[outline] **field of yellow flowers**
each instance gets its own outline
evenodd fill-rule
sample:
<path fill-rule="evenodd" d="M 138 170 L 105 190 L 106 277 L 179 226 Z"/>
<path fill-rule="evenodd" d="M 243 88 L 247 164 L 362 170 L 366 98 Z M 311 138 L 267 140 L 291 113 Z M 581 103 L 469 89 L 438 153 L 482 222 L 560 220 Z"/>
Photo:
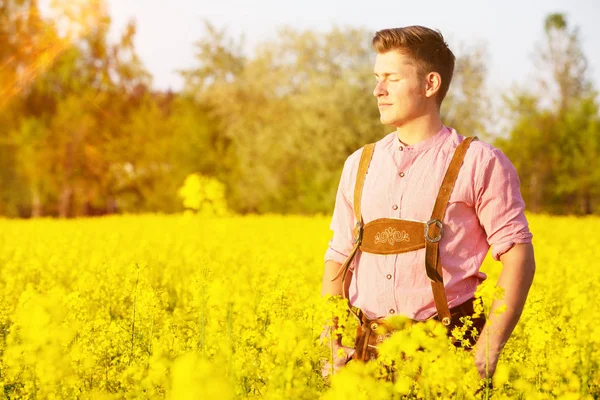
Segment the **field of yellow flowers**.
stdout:
<path fill-rule="evenodd" d="M 318 339 L 324 324 L 343 304 L 321 300 L 320 291 L 324 251 L 330 238 L 329 217 L 262 216 L 211 218 L 194 215 L 145 215 L 63 221 L 46 219 L 25 221 L 0 220 L 0 378 L 4 398 L 67 399 L 148 399 L 229 399 L 236 398 L 303 399 L 475 398 L 478 381 L 470 353 L 451 350 L 439 325 L 422 323 L 392 336 L 383 357 L 396 358 L 397 378 L 394 382 L 379 379 L 381 364 L 351 364 L 328 381 L 321 377 L 321 361 L 331 355 Z M 535 399 L 591 399 L 600 397 L 600 273 L 599 218 L 530 216 L 537 262 L 537 273 L 522 319 L 505 349 L 496 374 L 492 392 L 479 392 L 476 397 Z M 490 294 L 501 266 L 488 258 L 484 267 L 490 278 L 486 284 Z M 351 320 L 345 328 L 351 333 L 355 326 Z"/>

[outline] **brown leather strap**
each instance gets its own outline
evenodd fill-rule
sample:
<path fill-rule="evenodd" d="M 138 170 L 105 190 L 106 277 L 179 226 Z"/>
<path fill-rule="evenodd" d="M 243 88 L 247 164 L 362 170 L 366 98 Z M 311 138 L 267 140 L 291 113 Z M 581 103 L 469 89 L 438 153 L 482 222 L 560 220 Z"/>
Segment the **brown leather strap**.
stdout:
<path fill-rule="evenodd" d="M 361 205 L 362 195 L 364 184 L 369 166 L 373 156 L 375 145 L 375 143 L 371 143 L 364 146 L 361 156 L 357 173 L 355 188 L 354 193 L 354 211 L 356 222 L 360 221 L 362 223 Z"/>
<path fill-rule="evenodd" d="M 351 263 L 354 258 L 362 240 L 363 226 L 363 221 L 361 211 L 361 204 L 362 194 L 368 168 L 372 159 L 373 153 L 374 153 L 375 143 L 371 143 L 364 146 L 359 163 L 354 191 L 354 212 L 356 224 L 353 230 L 353 237 L 354 245 L 350 253 L 344 262 L 336 275 L 332 280 L 333 282 L 341 276 L 342 276 L 342 287 L 344 299 L 346 298 L 345 287 L 345 281 L 346 275 Z"/>
<path fill-rule="evenodd" d="M 444 287 L 442 269 L 442 265 L 440 261 L 439 246 L 443 233 L 442 221 L 445 215 L 446 209 L 460 169 L 467 151 L 472 141 L 478 139 L 475 137 L 469 137 L 464 140 L 456 149 L 439 191 L 432 213 L 430 221 L 428 221 L 425 228 L 426 250 L 425 262 L 426 266 L 426 272 L 431 281 L 434 300 L 438 314 L 438 317 L 446 327 L 451 324 L 451 316 Z"/>
<path fill-rule="evenodd" d="M 365 362 L 379 357 L 379 347 L 383 343 L 397 331 L 418 323 L 424 323 L 415 320 L 409 319 L 402 321 L 397 320 L 392 323 L 388 318 L 368 319 L 361 310 L 359 313 L 361 323 L 357 328 L 355 342 L 355 352 L 352 357 L 352 359 Z M 474 303 L 482 301 L 479 299 L 471 298 L 465 302 L 452 308 L 450 312 L 452 316 L 452 324 L 447 327 L 447 334 L 451 339 L 454 346 L 463 348 L 467 351 L 471 350 L 475 344 L 485 324 L 486 320 L 485 315 L 476 316 L 474 310 Z M 453 329 L 458 327 L 463 333 L 459 341 L 453 334 Z M 471 317 L 466 327 L 466 321 L 461 321 L 461 317 L 467 317 Z M 435 316 L 433 319 L 439 319 Z"/>
<path fill-rule="evenodd" d="M 426 241 L 424 235 L 425 222 L 405 220 L 390 218 L 381 218 L 369 222 L 364 226 L 361 244 L 359 248 L 361 251 L 374 254 L 398 254 L 425 248 Z"/>
<path fill-rule="evenodd" d="M 430 221 L 425 224 L 424 232 L 426 253 L 425 258 L 426 272 L 431 281 L 433 296 L 439 318 L 446 327 L 451 324 L 451 315 L 448 304 L 443 281 L 442 265 L 440 261 L 439 245 L 443 232 L 443 227 L 442 223 L 450 197 L 470 143 L 478 137 L 471 137 L 465 139 L 456 149 L 437 196 Z M 362 243 L 364 223 L 362 218 L 361 207 L 362 194 L 368 168 L 372 159 L 375 143 L 364 146 L 359 164 L 354 193 L 354 210 L 356 225 L 353 231 L 354 245 L 349 255 L 332 281 L 342 276 L 342 283 L 343 297 L 347 298 L 345 291 L 345 278 L 350 265 Z M 387 250 L 374 249 L 374 253 L 387 254 Z M 351 312 L 360 319 L 355 311 L 350 307 Z M 365 242 L 366 247 L 374 247 Z M 374 229 L 377 223 L 372 223 Z M 376 234 L 372 235 L 376 239 Z"/>

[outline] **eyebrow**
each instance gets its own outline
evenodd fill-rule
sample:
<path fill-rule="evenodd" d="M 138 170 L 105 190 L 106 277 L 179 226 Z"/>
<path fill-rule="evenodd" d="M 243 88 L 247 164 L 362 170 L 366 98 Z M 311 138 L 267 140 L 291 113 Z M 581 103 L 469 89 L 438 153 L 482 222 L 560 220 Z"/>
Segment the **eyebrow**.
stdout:
<path fill-rule="evenodd" d="M 403 75 L 399 72 L 384 72 L 380 73 L 374 72 L 374 75 L 377 76 L 387 77 L 393 75 Z"/>

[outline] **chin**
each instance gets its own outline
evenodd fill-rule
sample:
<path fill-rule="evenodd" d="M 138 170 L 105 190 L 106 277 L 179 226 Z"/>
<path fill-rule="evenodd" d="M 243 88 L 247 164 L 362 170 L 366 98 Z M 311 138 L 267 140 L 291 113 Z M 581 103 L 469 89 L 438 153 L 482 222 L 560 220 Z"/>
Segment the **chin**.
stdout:
<path fill-rule="evenodd" d="M 396 121 L 393 119 L 388 118 L 384 118 L 382 115 L 380 118 L 380 122 L 385 125 L 388 125 L 393 126 Z"/>
<path fill-rule="evenodd" d="M 380 118 L 380 122 L 385 125 L 387 125 L 393 127 L 397 127 L 402 126 L 403 122 L 402 120 L 394 119 L 390 119 Z"/>

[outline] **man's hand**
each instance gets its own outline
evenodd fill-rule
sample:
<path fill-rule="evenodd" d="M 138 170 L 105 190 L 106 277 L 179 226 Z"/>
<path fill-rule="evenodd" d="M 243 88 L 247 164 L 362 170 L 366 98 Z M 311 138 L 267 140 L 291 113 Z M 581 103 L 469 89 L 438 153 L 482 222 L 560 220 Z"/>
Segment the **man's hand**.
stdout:
<path fill-rule="evenodd" d="M 323 360 L 322 373 L 323 377 L 329 376 L 333 373 L 337 373 L 351 358 L 355 350 L 341 344 L 341 335 L 337 335 L 332 339 L 329 334 L 337 328 L 337 318 L 333 318 L 332 326 L 325 329 L 321 336 L 322 343 L 326 344 L 330 352 L 329 360 Z M 341 268 L 341 264 L 331 260 L 328 260 L 325 265 L 322 286 L 322 295 L 342 296 L 344 292 L 342 286 L 342 279 L 332 280 Z M 345 283 L 347 292 L 353 272 L 349 271 Z"/>
<path fill-rule="evenodd" d="M 490 378 L 494 375 L 497 364 L 499 359 L 500 351 L 498 351 L 487 348 L 486 344 L 487 340 L 482 340 L 480 339 L 475 349 L 475 365 L 482 379 L 486 378 Z"/>
<path fill-rule="evenodd" d="M 333 360 L 333 364 L 329 359 L 324 363 L 322 367 L 322 376 L 325 377 L 336 373 L 348 363 L 356 349 L 344 346 L 337 344 L 334 340 L 333 346 L 329 345 L 332 354 Z"/>

